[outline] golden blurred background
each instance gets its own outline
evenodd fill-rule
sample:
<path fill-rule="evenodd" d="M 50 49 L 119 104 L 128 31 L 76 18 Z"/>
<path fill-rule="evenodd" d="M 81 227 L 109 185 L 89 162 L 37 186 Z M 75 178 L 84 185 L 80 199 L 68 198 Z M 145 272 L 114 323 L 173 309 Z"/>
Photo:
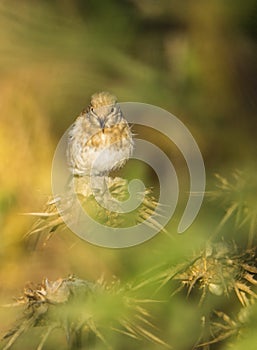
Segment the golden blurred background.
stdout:
<path fill-rule="evenodd" d="M 174 255 L 174 259 L 185 256 L 209 234 L 209 228 L 222 215 L 224 210 L 206 201 L 196 221 L 186 233 L 178 237 L 175 231 L 177 222 L 169 224 L 173 239 L 161 234 L 145 244 L 125 250 L 112 250 L 93 246 L 68 232 L 54 235 L 44 248 L 30 254 L 24 249 L 22 238 L 34 222 L 33 218 L 21 214 L 27 212 L 40 212 L 51 193 L 51 164 L 54 151 L 59 139 L 80 112 L 88 103 L 92 93 L 106 90 L 115 94 L 121 102 L 134 101 L 157 105 L 176 115 L 191 131 L 201 150 L 205 163 L 207 178 L 207 191 L 214 187 L 214 173 L 231 174 L 236 168 L 256 173 L 256 138 L 257 86 L 256 73 L 257 3 L 253 0 L 228 2 L 219 0 L 204 1 L 142 0 L 103 1 L 97 0 L 9 1 L 1 0 L 0 5 L 0 160 L 0 221 L 1 235 L 0 258 L 0 296 L 3 301 L 18 295 L 27 280 L 40 281 L 44 277 L 55 279 L 74 273 L 82 278 L 95 280 L 104 274 L 107 279 L 114 275 L 126 281 L 162 260 L 164 256 Z M 0 328 L 1 332 L 8 328 L 5 322 Z M 177 161 L 183 172 L 183 162 Z M 7 316 L 1 313 L 1 322 Z"/>

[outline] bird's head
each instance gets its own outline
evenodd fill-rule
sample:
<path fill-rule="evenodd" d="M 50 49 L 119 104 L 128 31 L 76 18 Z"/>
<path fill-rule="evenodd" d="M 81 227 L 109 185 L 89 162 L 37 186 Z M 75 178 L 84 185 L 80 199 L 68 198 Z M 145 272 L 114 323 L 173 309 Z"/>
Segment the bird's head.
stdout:
<path fill-rule="evenodd" d="M 120 123 L 122 121 L 123 117 L 121 110 L 117 103 L 117 98 L 113 95 L 108 92 L 102 92 L 92 95 L 90 104 L 87 110 L 87 115 L 90 121 L 94 126 L 102 129 L 109 128 L 115 125 Z"/>

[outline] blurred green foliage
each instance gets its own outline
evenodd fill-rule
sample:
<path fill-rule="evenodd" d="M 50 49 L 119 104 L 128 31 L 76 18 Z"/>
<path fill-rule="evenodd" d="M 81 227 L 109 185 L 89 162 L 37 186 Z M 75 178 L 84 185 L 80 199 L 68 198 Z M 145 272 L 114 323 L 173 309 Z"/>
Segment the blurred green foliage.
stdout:
<path fill-rule="evenodd" d="M 218 0 L 203 1 L 145 0 L 111 0 L 104 2 L 99 0 L 7 1 L 2 0 L 0 4 L 0 224 L 1 231 L 0 263 L 0 298 L 17 295 L 26 280 L 40 281 L 43 276 L 54 279 L 72 272 L 83 278 L 95 280 L 103 274 L 108 280 L 113 274 L 124 280 L 136 280 L 138 275 L 164 262 L 174 265 L 188 258 L 192 251 L 202 246 L 222 220 L 228 208 L 233 205 L 227 198 L 210 203 L 207 199 L 193 226 L 181 236 L 174 233 L 171 238 L 162 234 L 140 246 L 124 250 L 110 250 L 92 246 L 81 241 L 68 231 L 63 235 L 55 235 L 46 248 L 28 256 L 20 242 L 33 221 L 18 214 L 27 211 L 40 211 L 50 192 L 51 162 L 55 147 L 59 139 L 81 110 L 88 104 L 90 95 L 97 91 L 106 90 L 114 93 L 121 102 L 136 101 L 157 105 L 168 110 L 180 118 L 190 130 L 198 143 L 205 161 L 207 176 L 207 190 L 212 191 L 215 185 L 214 172 L 229 178 L 236 168 L 243 171 L 250 180 L 244 188 L 234 187 L 235 194 L 243 190 L 242 201 L 250 197 L 251 203 L 248 212 L 240 212 L 242 225 L 237 226 L 233 220 L 226 220 L 218 235 L 236 239 L 232 233 L 251 234 L 251 241 L 256 233 L 255 218 L 248 219 L 249 213 L 256 212 L 256 184 L 256 120 L 257 104 L 256 93 L 257 85 L 256 74 L 257 4 L 255 0 L 229 2 Z M 154 312 L 164 339 L 179 349 L 190 349 L 197 340 L 194 336 L 200 324 L 195 323 L 200 317 L 197 304 L 179 295 L 165 307 Z M 188 186 L 183 158 L 158 134 L 156 139 L 179 168 L 175 168 Z M 236 349 L 253 348 L 257 341 L 256 336 L 250 326 L 249 335 L 232 346 Z M 133 349 L 133 342 L 117 338 L 120 349 Z M 7 328 L 6 317 L 12 318 L 9 312 L 1 312 L 0 317 L 3 333 Z M 170 232 L 175 233 L 180 212 L 168 226 Z M 139 166 L 135 171 L 126 166 L 129 175 L 145 173 Z M 171 296 L 168 290 L 161 295 L 166 301 Z M 155 345 L 147 345 L 148 349 L 160 349 Z M 231 195 L 231 201 L 239 197 Z M 220 193 L 226 194 L 223 187 Z M 240 202 L 240 208 L 246 205 Z"/>

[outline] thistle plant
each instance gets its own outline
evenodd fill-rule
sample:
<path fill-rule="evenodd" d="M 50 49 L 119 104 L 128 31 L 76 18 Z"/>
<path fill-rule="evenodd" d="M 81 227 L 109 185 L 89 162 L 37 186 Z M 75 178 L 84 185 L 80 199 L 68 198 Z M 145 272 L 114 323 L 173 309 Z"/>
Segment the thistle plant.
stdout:
<path fill-rule="evenodd" d="M 91 282 L 72 276 L 51 281 L 45 278 L 41 284 L 26 286 L 22 296 L 12 304 L 6 305 L 10 307 L 19 306 L 23 307 L 23 315 L 13 328 L 4 335 L 2 342 L 3 349 L 9 349 L 16 344 L 22 344 L 22 339 L 26 338 L 34 328 L 40 329 L 40 340 L 33 346 L 38 349 L 47 348 L 48 344 L 52 344 L 52 337 L 59 328 L 66 343 L 66 347 L 71 349 L 90 348 L 101 344 L 104 349 L 119 349 L 119 335 L 133 340 L 132 348 L 140 348 L 148 342 L 147 348 L 152 349 L 170 348 L 179 349 L 201 349 L 205 350 L 222 349 L 227 346 L 242 350 L 246 341 L 253 343 L 257 340 L 252 331 L 256 318 L 257 276 L 256 210 L 254 198 L 255 185 L 248 180 L 248 174 L 235 172 L 232 177 L 232 182 L 218 175 L 217 190 L 208 192 L 212 201 L 218 201 L 222 206 L 221 210 L 226 212 L 199 249 L 181 260 L 170 262 L 169 257 L 164 255 L 162 264 L 150 268 L 148 272 L 136 276 L 128 283 L 114 279 L 111 283 L 103 280 Z M 177 341 L 165 331 L 164 323 L 169 321 L 171 330 L 175 320 L 165 312 L 176 302 L 183 299 L 196 312 L 198 322 L 197 331 L 186 346 Z M 49 203 L 45 211 L 38 214 L 39 219 L 26 237 L 30 238 L 39 233 L 50 237 L 55 231 L 65 227 L 61 216 L 54 203 L 64 199 L 56 198 Z M 88 187 L 81 181 L 77 186 L 77 192 L 83 205 L 94 215 L 99 216 L 104 224 L 128 224 L 122 217 L 108 215 L 92 201 L 92 194 L 87 192 Z M 115 178 L 108 181 L 108 187 L 111 194 L 120 200 L 126 199 L 128 194 L 126 180 Z M 148 190 L 139 215 L 149 215 L 155 206 L 154 196 Z M 71 203 L 67 197 L 63 207 L 63 214 L 69 216 Z M 187 333 L 187 324 L 183 324 Z"/>
<path fill-rule="evenodd" d="M 234 345 L 238 336 L 243 337 L 250 322 L 252 313 L 256 310 L 255 306 L 257 295 L 257 252 L 256 231 L 257 227 L 256 214 L 256 183 L 250 173 L 237 171 L 233 173 L 231 181 L 219 175 L 216 176 L 218 180 L 217 189 L 208 193 L 211 199 L 219 202 L 226 212 L 220 222 L 211 234 L 204 247 L 185 262 L 181 262 L 175 266 L 170 266 L 157 275 L 155 282 L 159 283 L 157 291 L 168 285 L 170 289 L 171 297 L 186 290 L 186 295 L 189 300 L 192 294 L 198 298 L 198 304 L 202 312 L 202 332 L 195 346 L 196 348 L 211 349 L 211 344 L 222 343 L 229 339 Z M 236 310 L 237 316 L 228 316 Z M 231 220 L 232 228 L 225 225 Z M 242 237 L 245 232 L 247 236 Z"/>
<path fill-rule="evenodd" d="M 3 336 L 3 340 L 5 342 L 3 349 L 8 350 L 23 336 L 29 337 L 32 328 L 39 327 L 41 330 L 40 340 L 38 344 L 34 344 L 35 349 L 42 349 L 50 336 L 56 329 L 61 329 L 63 333 L 63 337 L 67 343 L 67 348 L 72 349 L 84 348 L 86 343 L 101 341 L 107 349 L 114 349 L 108 340 L 110 332 L 119 333 L 126 337 L 130 337 L 138 341 L 145 340 L 158 344 L 162 347 L 171 348 L 156 335 L 157 328 L 152 322 L 151 316 L 146 306 L 157 301 L 150 299 L 138 299 L 134 292 L 128 285 L 122 286 L 118 280 L 108 284 L 102 280 L 95 283 L 90 282 L 77 278 L 74 275 L 67 278 L 61 278 L 55 281 L 50 281 L 46 278 L 38 285 L 31 284 L 26 286 L 22 296 L 16 299 L 15 303 L 6 306 L 6 307 L 23 306 L 23 316 L 11 330 Z"/>
<path fill-rule="evenodd" d="M 100 223 L 112 227 L 127 227 L 135 225 L 138 223 L 145 223 L 151 227 L 156 227 L 157 229 L 165 231 L 158 221 L 151 218 L 157 206 L 157 202 L 152 192 L 151 188 L 146 188 L 144 192 L 136 194 L 141 203 L 137 208 L 129 213 L 123 214 L 116 211 L 118 203 L 129 199 L 128 180 L 118 177 L 106 177 L 107 190 L 100 201 L 107 202 L 108 206 L 115 210 L 109 210 L 103 207 L 96 199 L 91 186 L 89 177 L 79 177 L 74 179 L 74 188 L 72 188 L 65 194 L 54 198 L 50 198 L 42 212 L 24 214 L 39 217 L 24 237 L 30 248 L 35 248 L 39 240 L 44 246 L 47 242 L 56 231 L 61 232 L 66 226 L 65 222 L 72 223 L 79 219 L 79 208 L 74 209 L 78 198 L 82 207 L 92 219 Z"/>

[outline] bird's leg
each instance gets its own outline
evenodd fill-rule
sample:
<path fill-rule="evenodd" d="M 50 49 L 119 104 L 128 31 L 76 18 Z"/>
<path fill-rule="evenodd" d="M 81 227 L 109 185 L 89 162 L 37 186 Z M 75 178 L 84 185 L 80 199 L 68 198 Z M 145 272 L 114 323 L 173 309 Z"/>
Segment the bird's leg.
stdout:
<path fill-rule="evenodd" d="M 96 200 L 101 206 L 109 211 L 116 211 L 118 207 L 118 201 L 114 199 L 109 191 L 108 184 L 108 176 L 104 175 L 99 175 L 101 176 L 95 176 L 91 178 L 92 191 Z"/>

